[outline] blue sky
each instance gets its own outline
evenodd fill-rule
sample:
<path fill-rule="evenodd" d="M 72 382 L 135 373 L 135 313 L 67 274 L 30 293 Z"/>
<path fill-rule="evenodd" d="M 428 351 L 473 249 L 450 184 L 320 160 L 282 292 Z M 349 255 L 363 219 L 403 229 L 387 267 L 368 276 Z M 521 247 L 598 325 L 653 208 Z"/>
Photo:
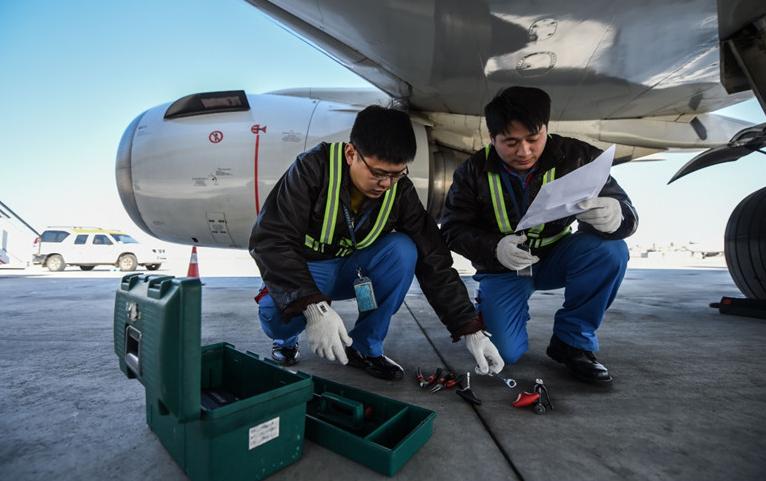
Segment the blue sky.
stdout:
<path fill-rule="evenodd" d="M 242 89 L 252 94 L 293 87 L 365 87 L 367 83 L 280 27 L 242 0 L 136 0 L 124 2 L 80 0 L 69 2 L 43 0 L 32 2 L 0 2 L 0 199 L 39 231 L 50 225 L 94 225 L 124 229 L 142 237 L 121 206 L 114 180 L 115 155 L 122 132 L 135 117 L 148 108 L 197 92 Z M 616 166 L 611 172 L 631 196 L 641 215 L 641 227 L 630 243 L 682 241 L 715 242 L 721 239 L 729 213 L 743 197 L 766 184 L 766 158 L 759 154 L 703 170 L 667 186 L 667 181 L 691 156 L 674 153 L 668 161 Z M 765 119 L 756 101 L 726 111 L 732 116 L 760 123 Z"/>

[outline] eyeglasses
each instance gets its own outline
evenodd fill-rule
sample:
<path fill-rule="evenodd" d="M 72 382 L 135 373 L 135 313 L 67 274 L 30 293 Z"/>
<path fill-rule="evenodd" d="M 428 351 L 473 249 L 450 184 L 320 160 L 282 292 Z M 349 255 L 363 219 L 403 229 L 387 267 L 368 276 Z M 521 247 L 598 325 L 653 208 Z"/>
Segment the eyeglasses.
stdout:
<path fill-rule="evenodd" d="M 404 177 L 408 175 L 408 168 L 406 165 L 404 170 L 399 173 L 391 173 L 379 170 L 373 170 L 366 161 L 364 157 L 356 146 L 354 145 L 355 152 L 357 153 L 359 157 L 370 172 L 373 178 L 378 181 L 383 181 L 389 179 L 394 183 Z"/>

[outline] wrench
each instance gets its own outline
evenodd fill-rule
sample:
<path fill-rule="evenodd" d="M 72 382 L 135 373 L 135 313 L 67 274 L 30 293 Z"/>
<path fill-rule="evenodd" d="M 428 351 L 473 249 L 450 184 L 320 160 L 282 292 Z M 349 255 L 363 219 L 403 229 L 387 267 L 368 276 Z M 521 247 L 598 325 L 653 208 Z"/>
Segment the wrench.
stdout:
<path fill-rule="evenodd" d="M 499 374 L 495 374 L 495 378 L 496 377 L 504 383 L 511 389 L 515 388 L 517 384 L 516 381 L 510 378 L 507 378 Z"/>

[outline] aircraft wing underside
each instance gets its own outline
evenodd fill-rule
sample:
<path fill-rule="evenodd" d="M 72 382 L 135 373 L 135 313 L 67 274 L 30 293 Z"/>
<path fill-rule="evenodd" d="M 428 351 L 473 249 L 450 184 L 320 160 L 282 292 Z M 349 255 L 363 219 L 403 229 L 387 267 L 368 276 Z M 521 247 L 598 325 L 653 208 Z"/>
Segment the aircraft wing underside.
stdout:
<path fill-rule="evenodd" d="M 578 2 L 555 0 L 546 2 L 469 0 L 428 0 L 381 2 L 369 0 L 336 0 L 317 2 L 313 0 L 246 0 L 394 98 L 402 98 L 412 110 L 481 115 L 483 106 L 503 87 L 517 83 L 543 87 L 553 98 L 552 120 L 616 119 L 698 114 L 712 111 L 751 97 L 750 92 L 731 97 L 719 82 L 719 37 L 715 0 L 693 0 L 684 2 L 613 0 Z"/>

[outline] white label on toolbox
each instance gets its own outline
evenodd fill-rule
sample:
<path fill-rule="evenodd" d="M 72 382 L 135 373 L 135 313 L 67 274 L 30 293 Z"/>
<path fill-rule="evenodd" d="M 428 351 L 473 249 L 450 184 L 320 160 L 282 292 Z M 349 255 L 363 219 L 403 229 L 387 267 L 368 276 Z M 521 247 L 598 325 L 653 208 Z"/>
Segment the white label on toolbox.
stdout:
<path fill-rule="evenodd" d="M 279 436 L 279 417 L 250 428 L 249 433 L 249 451 Z"/>

